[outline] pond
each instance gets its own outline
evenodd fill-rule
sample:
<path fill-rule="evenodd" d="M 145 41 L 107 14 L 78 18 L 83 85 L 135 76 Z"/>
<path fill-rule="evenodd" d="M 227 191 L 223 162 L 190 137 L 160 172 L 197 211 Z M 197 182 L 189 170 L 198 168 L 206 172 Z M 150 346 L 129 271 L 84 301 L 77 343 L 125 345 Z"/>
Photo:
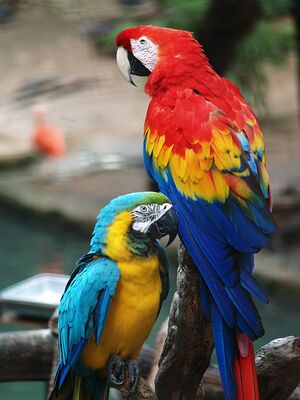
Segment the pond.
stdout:
<path fill-rule="evenodd" d="M 74 268 L 75 261 L 89 249 L 89 236 L 66 227 L 56 221 L 54 216 L 50 221 L 40 220 L 25 213 L 21 213 L 11 210 L 0 210 L 1 232 L 0 243 L 1 265 L 1 271 L 0 290 L 35 274 L 44 272 L 61 273 L 70 273 Z M 278 298 L 275 292 L 270 299 L 270 305 L 259 306 L 266 332 L 265 336 L 255 343 L 257 348 L 275 338 L 291 335 L 300 335 L 300 316 L 298 302 L 292 301 L 287 298 Z M 0 383 L 0 398 L 4 400 L 45 400 L 45 384 L 40 382 L 34 383 L 19 383 Z M 173 293 L 175 289 L 176 257 L 174 254 L 171 258 L 171 293 L 163 307 L 160 315 L 149 339 L 148 344 L 153 345 L 157 331 L 168 314 Z M 5 331 L 17 329 L 32 329 L 32 327 L 16 325 L 0 325 L 0 331 Z"/>

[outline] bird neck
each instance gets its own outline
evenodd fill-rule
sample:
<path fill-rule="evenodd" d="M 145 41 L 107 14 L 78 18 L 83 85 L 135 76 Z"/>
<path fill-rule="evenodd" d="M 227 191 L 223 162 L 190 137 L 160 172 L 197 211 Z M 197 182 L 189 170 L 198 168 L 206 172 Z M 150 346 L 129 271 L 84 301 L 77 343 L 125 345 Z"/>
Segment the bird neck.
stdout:
<path fill-rule="evenodd" d="M 125 211 L 117 215 L 107 230 L 105 239 L 101 245 L 102 251 L 104 254 L 113 260 L 118 261 L 128 261 L 137 256 L 140 257 L 148 257 L 154 250 L 151 240 L 144 234 L 140 234 L 133 231 L 131 227 L 132 223 L 132 217 L 131 212 Z"/>
<path fill-rule="evenodd" d="M 142 233 L 136 232 L 131 229 L 128 233 L 128 238 L 130 247 L 132 252 L 135 256 L 142 257 L 148 257 L 154 253 L 154 246 L 152 241 L 147 235 Z"/>
<path fill-rule="evenodd" d="M 199 48 L 194 48 L 182 54 L 171 54 L 160 62 L 149 76 L 145 87 L 145 91 L 150 97 L 154 97 L 166 92 L 171 88 L 197 88 L 202 85 L 202 90 L 209 88 L 214 82 L 218 78 L 220 78 L 210 65 L 203 51 L 199 51 Z"/>

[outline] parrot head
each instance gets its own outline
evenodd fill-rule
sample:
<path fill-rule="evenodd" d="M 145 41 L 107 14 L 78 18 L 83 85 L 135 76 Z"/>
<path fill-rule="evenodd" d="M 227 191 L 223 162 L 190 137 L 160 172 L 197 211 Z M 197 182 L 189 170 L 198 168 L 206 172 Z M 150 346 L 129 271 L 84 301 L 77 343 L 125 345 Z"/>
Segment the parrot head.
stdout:
<path fill-rule="evenodd" d="M 139 26 L 126 29 L 119 33 L 116 38 L 115 43 L 118 48 L 117 53 L 117 63 L 120 71 L 126 80 L 135 85 L 131 75 L 142 76 L 150 76 L 156 75 L 155 79 L 156 81 L 167 75 L 174 75 L 174 67 L 178 76 L 178 72 L 184 75 L 184 69 L 186 65 L 201 67 L 201 65 L 209 65 L 207 59 L 201 46 L 192 36 L 191 32 L 153 26 Z M 179 63 L 182 70 L 178 71 Z"/>
<path fill-rule="evenodd" d="M 177 234 L 178 223 L 176 214 L 170 201 L 167 197 L 160 193 L 152 192 L 139 192 L 124 195 L 113 199 L 107 206 L 103 208 L 98 217 L 91 242 L 91 252 L 96 253 L 101 252 L 114 259 L 125 257 L 133 252 L 138 255 L 142 255 L 148 252 L 149 249 L 155 240 L 169 235 L 168 245 L 173 242 Z"/>

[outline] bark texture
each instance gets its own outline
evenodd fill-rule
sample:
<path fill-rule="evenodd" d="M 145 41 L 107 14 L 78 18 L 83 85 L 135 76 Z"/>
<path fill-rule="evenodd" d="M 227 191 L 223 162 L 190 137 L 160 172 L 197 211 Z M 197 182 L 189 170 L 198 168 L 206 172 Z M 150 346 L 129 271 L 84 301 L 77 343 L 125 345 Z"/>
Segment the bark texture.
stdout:
<path fill-rule="evenodd" d="M 261 400 L 281 400 L 288 399 L 300 382 L 300 337 L 296 337 L 291 336 L 274 340 L 257 351 L 256 356 L 257 371 L 260 395 L 261 395 Z"/>
<path fill-rule="evenodd" d="M 44 330 L 39 330 L 15 332 L 10 332 L 0 333 L 0 382 L 21 381 L 48 381 L 52 363 L 53 352 L 55 340 L 50 330 L 48 329 L 42 329 Z"/>
<path fill-rule="evenodd" d="M 125 379 L 124 385 L 123 386 L 120 390 L 121 395 L 126 399 L 131 400 L 157 400 L 157 398 L 150 385 L 141 377 L 135 392 L 134 393 L 130 393 L 128 388 L 129 386 L 128 379 Z"/>
<path fill-rule="evenodd" d="M 201 310 L 199 299 L 199 294 L 200 276 L 193 262 L 182 244 L 179 245 L 179 265 L 177 273 L 177 289 L 172 302 L 169 319 L 168 332 L 164 345 L 160 360 L 155 386 L 157 397 L 161 400 L 182 400 L 199 399 L 203 398 L 202 390 L 200 386 L 203 374 L 209 366 L 210 358 L 213 348 L 213 343 L 210 323 L 204 316 Z"/>

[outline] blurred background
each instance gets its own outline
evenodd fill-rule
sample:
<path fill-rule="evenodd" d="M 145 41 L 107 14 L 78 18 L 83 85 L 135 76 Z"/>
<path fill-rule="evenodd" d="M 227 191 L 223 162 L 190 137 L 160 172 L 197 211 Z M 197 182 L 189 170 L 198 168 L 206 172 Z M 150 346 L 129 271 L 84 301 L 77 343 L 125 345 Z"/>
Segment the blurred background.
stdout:
<path fill-rule="evenodd" d="M 154 24 L 192 31 L 203 45 L 214 68 L 237 84 L 258 115 L 266 140 L 268 165 L 273 192 L 274 212 L 279 228 L 268 249 L 256 256 L 257 277 L 270 295 L 270 305 L 259 306 L 265 324 L 266 334 L 256 345 L 261 346 L 274 338 L 300 334 L 300 149 L 299 110 L 300 2 L 296 0 L 21 0 L 0 0 L 0 257 L 0 290 L 40 273 L 69 274 L 74 268 L 75 261 L 88 250 L 90 237 L 96 216 L 103 205 L 116 195 L 151 188 L 143 168 L 141 153 L 143 124 L 148 101 L 142 87 L 133 88 L 120 76 L 115 60 L 114 36 L 124 27 L 141 24 Z M 19 309 L 2 301 L 0 331 L 47 327 L 47 315 L 39 309 Z M 5 383 L 0 385 L 0 399 L 45 399 L 45 383 Z M 170 295 L 149 341 L 152 346 L 158 327 L 166 317 L 171 299 Z M 171 249 L 172 291 L 176 270 L 176 245 Z"/>

